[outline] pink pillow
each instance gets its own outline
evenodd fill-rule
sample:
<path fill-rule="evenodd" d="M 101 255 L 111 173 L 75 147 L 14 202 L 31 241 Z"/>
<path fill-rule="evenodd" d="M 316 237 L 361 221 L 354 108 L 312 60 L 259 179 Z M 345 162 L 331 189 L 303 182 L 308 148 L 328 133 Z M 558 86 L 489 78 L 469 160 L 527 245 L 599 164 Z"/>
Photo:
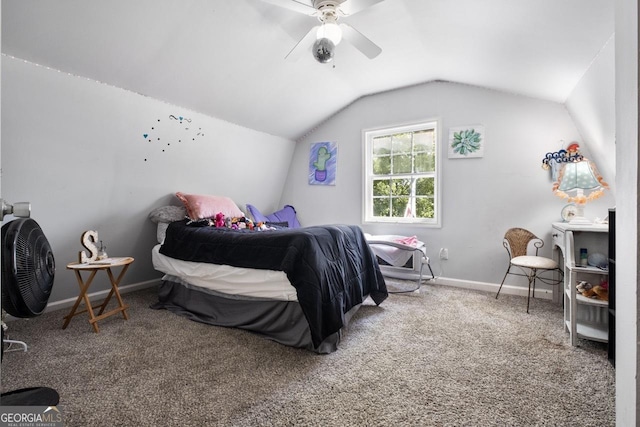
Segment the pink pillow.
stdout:
<path fill-rule="evenodd" d="M 244 217 L 244 214 L 230 198 L 222 196 L 196 195 L 188 194 L 177 192 L 176 195 L 183 203 L 186 209 L 188 217 L 192 219 L 214 218 L 217 213 L 222 212 L 227 217 Z"/>

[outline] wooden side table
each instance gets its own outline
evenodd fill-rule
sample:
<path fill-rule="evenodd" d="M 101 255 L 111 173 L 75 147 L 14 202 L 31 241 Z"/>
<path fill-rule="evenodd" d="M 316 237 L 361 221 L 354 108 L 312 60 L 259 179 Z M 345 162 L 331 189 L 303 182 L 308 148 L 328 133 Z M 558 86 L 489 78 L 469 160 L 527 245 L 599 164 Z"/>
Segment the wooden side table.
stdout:
<path fill-rule="evenodd" d="M 112 257 L 92 263 L 83 264 L 76 262 L 69 263 L 66 267 L 74 271 L 80 288 L 80 293 L 69 314 L 64 317 L 65 321 L 62 328 L 66 328 L 74 316 L 87 312 L 89 313 L 89 323 L 92 325 L 95 332 L 99 333 L 98 321 L 121 312 L 125 320 L 129 320 L 126 311 L 130 306 L 124 304 L 118 289 L 118 286 L 125 274 L 129 266 L 135 259 L 131 257 Z M 100 305 L 92 306 L 87 292 L 96 274 L 101 270 L 106 270 L 108 276 L 111 284 L 111 289 L 107 297 Z M 118 307 L 110 311 L 103 313 L 107 305 L 110 301 L 114 294 L 118 303 Z M 111 267 L 123 267 L 117 278 L 112 274 Z M 81 275 L 81 271 L 87 271 L 91 274 L 84 281 Z M 86 308 L 80 311 L 76 311 L 83 300 Z M 99 309 L 96 317 L 93 309 Z"/>

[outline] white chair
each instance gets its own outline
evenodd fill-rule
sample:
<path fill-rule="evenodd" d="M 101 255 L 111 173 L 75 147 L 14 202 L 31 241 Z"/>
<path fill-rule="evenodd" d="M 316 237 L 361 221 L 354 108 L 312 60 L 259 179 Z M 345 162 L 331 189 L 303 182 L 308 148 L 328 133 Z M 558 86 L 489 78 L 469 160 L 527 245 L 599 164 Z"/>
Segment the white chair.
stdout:
<path fill-rule="evenodd" d="M 509 264 L 506 272 L 496 296 L 496 300 L 499 295 L 506 278 L 509 274 L 527 277 L 528 282 L 527 305 L 527 313 L 529 313 L 529 303 L 533 287 L 533 293 L 535 298 L 535 285 L 537 280 L 550 285 L 557 285 L 563 281 L 539 276 L 543 273 L 553 271 L 558 271 L 562 276 L 562 271 L 559 267 L 557 262 L 547 257 L 538 256 L 538 251 L 544 244 L 543 240 L 539 238 L 529 231 L 522 228 L 511 228 L 506 232 L 503 240 L 503 244 L 509 256 Z M 530 243 L 535 250 L 535 255 L 529 255 L 529 249 Z M 517 267 L 521 273 L 511 271 L 512 267 Z"/>

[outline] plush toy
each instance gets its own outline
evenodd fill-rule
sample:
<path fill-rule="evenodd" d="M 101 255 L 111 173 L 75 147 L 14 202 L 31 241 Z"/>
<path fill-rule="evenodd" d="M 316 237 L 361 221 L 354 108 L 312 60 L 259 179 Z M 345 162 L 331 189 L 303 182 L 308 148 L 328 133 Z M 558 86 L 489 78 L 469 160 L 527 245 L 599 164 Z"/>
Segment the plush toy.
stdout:
<path fill-rule="evenodd" d="M 590 292 L 593 287 L 594 286 L 585 281 L 579 281 L 576 287 L 577 291 L 583 295 L 588 296 L 592 296 L 594 292 Z"/>
<path fill-rule="evenodd" d="M 601 287 L 608 291 L 609 286 L 608 284 L 608 280 L 605 276 L 605 278 L 602 278 L 600 284 Z"/>
<path fill-rule="evenodd" d="M 593 291 L 594 291 L 596 297 L 601 300 L 608 301 L 608 290 L 602 287 L 602 286 L 597 285 L 593 287 Z"/>
<path fill-rule="evenodd" d="M 576 288 L 579 293 L 586 297 L 594 299 L 598 299 L 608 301 L 608 284 L 596 285 L 595 286 L 585 281 L 581 281 L 577 284 Z"/>
<path fill-rule="evenodd" d="M 581 281 L 577 283 L 576 289 L 579 293 L 585 297 L 590 298 L 598 298 L 598 296 L 595 291 L 595 287 L 591 284 L 585 281 Z"/>
<path fill-rule="evenodd" d="M 221 212 L 220 212 L 215 215 L 215 221 L 214 223 L 215 227 L 224 227 L 225 225 L 225 221 L 224 214 Z"/>

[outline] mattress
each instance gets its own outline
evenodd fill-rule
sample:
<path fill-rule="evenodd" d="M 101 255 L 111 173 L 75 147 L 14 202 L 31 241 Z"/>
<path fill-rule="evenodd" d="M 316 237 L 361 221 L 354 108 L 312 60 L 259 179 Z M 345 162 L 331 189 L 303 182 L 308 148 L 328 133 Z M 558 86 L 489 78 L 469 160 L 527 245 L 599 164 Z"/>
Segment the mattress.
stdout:
<path fill-rule="evenodd" d="M 175 276 L 193 285 L 226 294 L 247 297 L 252 297 L 283 301 L 297 301 L 297 290 L 292 286 L 284 272 L 280 271 L 235 267 L 227 265 L 222 265 L 179 260 L 163 255 L 159 251 L 161 245 L 156 245 L 152 251 L 152 261 L 155 269 L 169 276 Z"/>

